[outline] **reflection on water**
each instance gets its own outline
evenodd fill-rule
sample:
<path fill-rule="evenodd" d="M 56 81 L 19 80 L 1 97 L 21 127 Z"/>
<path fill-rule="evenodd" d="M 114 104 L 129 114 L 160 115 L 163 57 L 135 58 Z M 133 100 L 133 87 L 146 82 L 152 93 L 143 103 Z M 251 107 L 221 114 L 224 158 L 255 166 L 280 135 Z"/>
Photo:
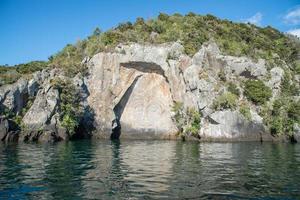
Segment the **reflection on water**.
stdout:
<path fill-rule="evenodd" d="M 175 199 L 189 198 L 194 199 L 250 199 L 254 198 L 269 199 L 300 199 L 300 145 L 262 143 L 195 143 L 171 141 L 125 141 L 117 142 L 84 140 L 57 144 L 53 145 L 37 144 L 0 145 L 0 199 L 146 199 L 156 198 Z"/>

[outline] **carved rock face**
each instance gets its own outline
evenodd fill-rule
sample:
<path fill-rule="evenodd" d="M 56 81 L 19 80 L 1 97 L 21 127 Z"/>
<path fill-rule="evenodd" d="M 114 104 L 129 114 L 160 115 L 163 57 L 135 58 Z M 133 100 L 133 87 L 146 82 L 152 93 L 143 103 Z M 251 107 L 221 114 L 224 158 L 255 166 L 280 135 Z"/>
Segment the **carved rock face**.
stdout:
<path fill-rule="evenodd" d="M 87 79 L 87 86 L 90 95 L 87 99 L 88 103 L 95 112 L 95 125 L 100 137 L 110 137 L 112 133 L 114 138 L 166 138 L 175 137 L 177 130 L 172 118 L 172 106 L 175 101 L 183 102 L 183 106 L 192 107 L 203 111 L 204 117 L 208 117 L 214 113 L 211 106 L 215 98 L 226 90 L 226 86 L 220 81 L 218 76 L 219 72 L 223 70 L 227 79 L 233 82 L 242 77 L 240 73 L 249 73 L 250 76 L 260 78 L 265 76 L 266 67 L 263 61 L 253 62 L 249 59 L 243 57 L 239 58 L 230 56 L 222 56 L 216 44 L 212 43 L 205 44 L 193 58 L 186 56 L 183 52 L 183 47 L 177 43 L 154 46 L 154 45 L 145 46 L 137 44 L 123 45 L 118 46 L 115 53 L 100 53 L 96 55 L 88 62 L 89 72 Z M 256 135 L 251 135 L 252 139 L 260 140 L 261 123 L 257 126 L 257 130 L 246 122 L 240 123 L 234 123 L 242 120 L 238 118 L 233 123 L 231 117 L 240 116 L 238 115 L 225 115 L 223 121 L 224 127 L 218 126 L 221 131 L 216 131 L 215 127 L 208 122 L 202 127 L 202 137 L 223 138 L 233 139 L 247 136 L 252 131 L 257 131 Z"/>
<path fill-rule="evenodd" d="M 150 73 L 141 76 L 134 85 L 131 94 L 125 97 L 126 99 L 122 106 L 124 110 L 120 118 L 121 125 L 122 129 L 122 133 L 121 137 L 126 134 L 127 137 L 135 137 L 135 135 L 143 133 L 147 137 L 169 137 L 169 134 L 176 133 L 176 128 L 175 128 L 171 119 L 171 113 L 172 99 L 170 89 L 164 77 L 160 75 L 154 73 Z"/>
<path fill-rule="evenodd" d="M 97 128 L 101 132 L 103 137 L 109 137 L 113 130 L 120 130 L 115 126 L 120 126 L 122 132 L 121 137 L 132 138 L 168 138 L 174 136 L 177 131 L 172 121 L 171 109 L 173 102 L 170 86 L 164 72 L 160 66 L 151 62 L 129 61 L 130 57 L 116 54 L 100 54 L 97 60 L 91 68 L 90 76 L 88 82 L 88 86 L 90 93 L 88 99 L 89 105 L 95 110 L 95 124 Z"/>

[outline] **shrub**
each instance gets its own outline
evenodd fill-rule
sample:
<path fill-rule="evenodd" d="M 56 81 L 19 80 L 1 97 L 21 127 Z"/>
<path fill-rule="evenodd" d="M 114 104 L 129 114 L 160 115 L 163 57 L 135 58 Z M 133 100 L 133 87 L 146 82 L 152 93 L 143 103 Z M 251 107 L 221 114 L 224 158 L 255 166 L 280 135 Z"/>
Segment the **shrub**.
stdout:
<path fill-rule="evenodd" d="M 0 86 L 7 84 L 11 84 L 17 81 L 21 76 L 15 69 L 11 69 L 11 70 L 3 72 L 0 69 Z"/>
<path fill-rule="evenodd" d="M 30 74 L 36 71 L 39 71 L 47 67 L 48 63 L 44 61 L 33 61 L 28 63 L 22 64 L 20 64 L 15 66 L 18 73 L 19 72 L 21 74 Z"/>
<path fill-rule="evenodd" d="M 79 125 L 78 121 L 74 116 L 67 114 L 65 114 L 62 119 L 62 123 L 61 121 L 62 126 L 66 128 L 71 135 L 74 134 L 75 130 L 78 126 Z"/>
<path fill-rule="evenodd" d="M 73 135 L 75 132 L 83 115 L 84 108 L 83 107 L 80 103 L 81 99 L 79 94 L 72 82 L 70 82 L 67 78 L 66 80 L 58 79 L 53 79 L 51 83 L 53 87 L 59 90 L 60 98 L 59 110 L 61 125 L 67 129 L 70 135 Z"/>
<path fill-rule="evenodd" d="M 199 131 L 201 127 L 200 122 L 201 124 L 201 113 L 200 113 L 193 108 L 188 108 L 187 112 L 188 120 L 188 124 L 185 131 L 187 135 L 188 134 L 192 134 L 190 135 L 197 137 Z"/>
<path fill-rule="evenodd" d="M 0 66 L 0 85 L 11 84 L 15 82 L 24 75 L 26 75 L 31 74 L 35 72 L 43 69 L 47 67 L 48 66 L 48 62 L 42 61 L 34 61 L 27 63 L 23 64 L 19 64 L 14 66 L 7 66 L 9 65 L 4 66 Z"/>
<path fill-rule="evenodd" d="M 273 103 L 273 104 L 272 108 L 268 108 L 265 112 L 261 113 L 263 117 L 265 124 L 269 127 L 271 134 L 276 135 L 280 135 L 284 134 L 289 135 L 289 136 L 293 134 L 295 124 L 300 123 L 300 103 L 299 101 L 295 101 L 293 98 L 289 97 L 282 97 L 278 99 L 276 99 Z"/>
<path fill-rule="evenodd" d="M 287 96 L 297 96 L 299 93 L 299 87 L 297 87 L 295 83 L 291 82 L 292 78 L 290 74 L 286 73 L 285 74 L 281 82 L 281 91 L 282 95 Z"/>
<path fill-rule="evenodd" d="M 300 60 L 296 60 L 293 64 L 293 70 L 295 73 L 296 74 L 300 74 Z"/>
<path fill-rule="evenodd" d="M 297 122 L 300 122 L 300 100 L 296 101 L 292 101 L 289 105 L 287 109 L 287 114 L 289 118 Z"/>
<path fill-rule="evenodd" d="M 270 131 L 272 135 L 278 135 L 284 132 L 284 125 L 283 125 L 284 123 L 282 118 L 278 116 L 277 116 L 273 118 L 270 125 Z"/>
<path fill-rule="evenodd" d="M 230 83 L 229 81 L 228 86 L 227 88 L 229 92 L 232 92 L 230 93 L 237 95 L 235 96 L 240 96 L 240 91 L 237 87 L 236 84 L 235 84 L 231 82 Z"/>
<path fill-rule="evenodd" d="M 180 136 L 183 138 L 190 135 L 196 137 L 198 137 L 198 133 L 201 127 L 201 113 L 196 110 L 193 108 L 185 108 L 183 107 L 183 103 L 179 102 L 175 102 L 173 107 L 172 110 L 174 113 L 173 119 L 179 131 Z"/>
<path fill-rule="evenodd" d="M 239 111 L 247 120 L 251 120 L 251 114 L 249 106 L 245 105 L 241 105 Z"/>
<path fill-rule="evenodd" d="M 231 93 L 231 92 L 227 92 L 221 95 L 222 96 L 217 97 L 213 103 L 213 108 L 217 110 L 229 109 L 234 110 L 236 108 L 237 104 L 237 96 Z"/>
<path fill-rule="evenodd" d="M 272 94 L 272 90 L 268 87 L 260 80 L 247 80 L 245 83 L 244 90 L 244 94 L 247 98 L 249 100 L 255 103 L 256 104 L 263 104 L 271 98 Z"/>

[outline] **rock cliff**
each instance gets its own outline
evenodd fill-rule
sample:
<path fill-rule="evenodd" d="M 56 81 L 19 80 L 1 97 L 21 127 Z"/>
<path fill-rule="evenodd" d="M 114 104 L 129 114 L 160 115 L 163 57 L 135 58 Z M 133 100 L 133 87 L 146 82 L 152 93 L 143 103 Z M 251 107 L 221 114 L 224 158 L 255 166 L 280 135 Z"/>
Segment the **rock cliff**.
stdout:
<path fill-rule="evenodd" d="M 122 44 L 118 45 L 114 51 L 108 53 L 102 52 L 84 60 L 88 73 L 83 76 L 78 75 L 70 81 L 75 88 L 81 105 L 84 109 L 84 113 L 79 121 L 77 132 L 86 132 L 87 127 L 93 127 L 92 136 L 98 138 L 166 139 L 177 139 L 180 131 L 174 119 L 174 104 L 181 101 L 184 108 L 192 108 L 201 113 L 201 122 L 195 138 L 202 140 L 235 141 L 243 140 L 264 141 L 273 139 L 259 114 L 262 110 L 261 106 L 251 103 L 243 94 L 242 82 L 246 80 L 262 80 L 272 91 L 271 102 L 280 92 L 280 86 L 285 71 L 278 66 L 268 70 L 265 61 L 261 59 L 254 61 L 245 57 L 237 57 L 222 55 L 217 45 L 213 42 L 205 43 L 199 51 L 192 57 L 185 55 L 183 46 L 178 42 L 158 45 Z M 2 86 L 0 90 L 0 107 L 2 113 L 12 112 L 14 117 L 23 116 L 20 125 L 22 130 L 19 134 L 11 129 L 8 117 L 3 115 L 0 121 L 1 140 L 11 140 L 10 132 L 20 136 L 18 140 L 29 141 L 56 141 L 68 139 L 71 135 L 61 121 L 61 91 L 54 86 L 53 81 L 58 77 L 69 80 L 57 69 L 48 69 L 34 74 L 30 80 L 21 79 L 14 84 Z M 239 95 L 236 108 L 215 108 L 214 103 L 220 96 L 228 91 L 228 83 L 233 83 L 241 95 Z M 248 117 L 239 110 L 245 103 L 250 107 Z"/>

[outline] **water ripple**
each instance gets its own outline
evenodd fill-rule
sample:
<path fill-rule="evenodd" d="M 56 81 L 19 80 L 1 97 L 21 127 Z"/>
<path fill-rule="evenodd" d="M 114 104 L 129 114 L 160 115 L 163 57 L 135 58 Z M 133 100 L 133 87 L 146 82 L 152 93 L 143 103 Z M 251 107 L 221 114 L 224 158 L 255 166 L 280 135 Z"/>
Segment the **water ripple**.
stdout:
<path fill-rule="evenodd" d="M 94 141 L 84 140 L 50 145 L 34 144 L 0 145 L 0 199 L 133 199 L 277 199 L 300 199 L 300 145 L 261 143 L 202 143 L 167 141 L 123 141 L 119 142 L 103 141 Z"/>

